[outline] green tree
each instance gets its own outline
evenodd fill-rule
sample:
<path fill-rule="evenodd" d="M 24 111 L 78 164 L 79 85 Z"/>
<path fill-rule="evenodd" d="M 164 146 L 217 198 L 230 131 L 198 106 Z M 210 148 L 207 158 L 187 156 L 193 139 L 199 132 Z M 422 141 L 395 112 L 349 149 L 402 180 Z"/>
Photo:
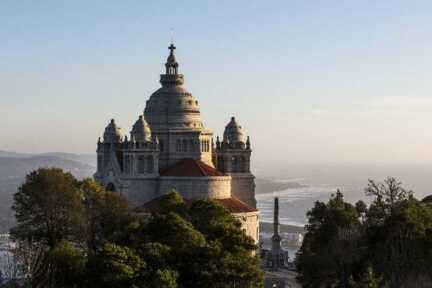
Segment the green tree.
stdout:
<path fill-rule="evenodd" d="M 413 193 L 412 191 L 404 189 L 401 182 L 392 177 L 387 177 L 384 181 L 384 183 L 377 183 L 370 179 L 365 191 L 366 195 L 375 197 L 374 201 L 377 208 L 381 208 L 383 213 L 388 214 L 392 214 L 396 209 L 399 203 L 408 199 L 412 197 Z"/>
<path fill-rule="evenodd" d="M 115 192 L 107 191 L 97 182 L 91 179 L 85 179 L 79 183 L 79 188 L 83 196 L 84 209 L 83 211 L 80 234 L 82 233 L 81 238 L 85 239 L 87 247 L 86 248 L 89 254 L 93 254 L 102 249 L 106 243 L 119 242 L 124 235 L 125 231 L 130 223 L 135 220 L 130 211 L 127 200 L 120 194 Z"/>
<path fill-rule="evenodd" d="M 338 287 L 349 287 L 350 279 L 356 271 L 359 262 L 363 254 L 361 236 L 361 224 L 359 220 L 359 214 L 354 206 L 344 201 L 342 193 L 338 190 L 335 196 L 333 194 L 328 203 L 316 202 L 314 208 L 307 213 L 308 217 L 308 224 L 306 227 L 307 232 L 304 239 L 303 244 L 297 255 L 296 262 L 299 273 L 299 279 L 305 287 L 332 287 L 338 282 Z"/>
<path fill-rule="evenodd" d="M 51 249 L 64 240 L 69 240 L 74 241 L 77 234 L 76 228 L 80 226 L 80 217 L 83 210 L 82 200 L 82 196 L 77 188 L 77 180 L 69 173 L 65 173 L 60 169 L 53 168 L 49 169 L 43 168 L 28 174 L 25 182 L 14 196 L 14 201 L 13 208 L 17 222 L 17 226 L 11 230 L 11 234 L 14 239 L 21 240 L 30 240 L 44 244 Z"/>
<path fill-rule="evenodd" d="M 83 209 L 81 192 L 77 189 L 77 180 L 69 173 L 65 173 L 60 169 L 52 168 L 48 169 L 42 168 L 27 175 L 25 182 L 14 196 L 14 202 L 13 206 L 17 222 L 17 226 L 11 230 L 11 236 L 20 246 L 24 247 L 28 246 L 38 252 L 38 254 L 30 270 L 31 275 L 32 287 L 59 287 L 55 278 L 56 272 L 59 268 L 57 258 L 50 257 L 55 254 L 64 241 L 77 241 L 78 232 L 81 225 L 81 216 Z"/>
<path fill-rule="evenodd" d="M 74 248 L 72 243 L 65 241 L 63 241 L 50 251 L 48 257 L 51 264 L 52 262 L 52 268 L 50 272 L 52 275 L 54 280 L 53 287 L 68 287 L 72 288 L 84 286 L 84 280 L 86 271 L 85 269 L 87 260 L 85 254 L 81 251 Z"/>
<path fill-rule="evenodd" d="M 389 176 L 383 183 L 369 182 L 365 190 L 366 194 L 375 197 L 368 208 L 363 202 L 357 202 L 355 208 L 349 204 L 344 202 L 342 195 L 338 193 L 330 199 L 328 203 L 317 202 L 312 210 L 308 214 L 309 221 L 303 244 L 298 254 L 297 262 L 299 273 L 299 278 L 305 287 L 399 287 L 430 287 L 432 283 L 432 213 L 432 206 L 413 198 L 413 193 L 403 188 L 400 182 Z"/>
<path fill-rule="evenodd" d="M 253 254 L 256 248 L 251 239 L 244 234 L 239 224 L 228 211 L 213 201 L 199 200 L 189 205 L 185 203 L 178 193 L 170 193 L 161 198 L 158 206 L 163 207 L 158 213 L 135 220 L 129 227 L 126 246 L 128 250 L 139 258 L 145 264 L 139 271 L 135 271 L 131 274 L 129 269 L 116 271 L 118 277 L 126 273 L 126 279 L 133 279 L 133 285 L 147 285 L 153 287 L 262 287 L 262 273 L 259 267 L 257 257 Z M 108 257 L 104 254 L 100 254 L 99 262 L 103 263 L 113 257 Z M 129 275 L 141 275 L 138 283 L 138 279 Z M 108 269 L 107 274 L 113 274 Z M 132 287 L 124 283 L 125 287 Z M 131 261 L 119 261 L 123 263 Z M 104 275 L 99 276 L 104 279 Z"/>

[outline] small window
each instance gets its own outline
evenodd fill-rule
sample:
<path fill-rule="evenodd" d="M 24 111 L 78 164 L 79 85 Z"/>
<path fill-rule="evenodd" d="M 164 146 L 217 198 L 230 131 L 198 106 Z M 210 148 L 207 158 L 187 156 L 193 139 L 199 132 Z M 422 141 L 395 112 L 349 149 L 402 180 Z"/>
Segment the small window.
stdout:
<path fill-rule="evenodd" d="M 210 150 L 210 144 L 209 140 L 202 140 L 201 143 L 201 151 L 204 152 L 209 152 Z"/>
<path fill-rule="evenodd" d="M 143 156 L 139 156 L 138 159 L 138 173 L 140 174 L 144 174 L 145 172 L 145 157 Z"/>
<path fill-rule="evenodd" d="M 241 159 L 240 160 L 238 166 L 239 164 L 239 172 L 247 172 L 248 169 L 247 164 L 246 158 L 243 156 L 239 158 Z"/>
<path fill-rule="evenodd" d="M 159 148 L 160 152 L 163 152 L 164 150 L 164 144 L 163 140 L 159 140 Z"/>
<path fill-rule="evenodd" d="M 153 156 L 149 155 L 151 156 L 147 156 L 146 166 L 147 166 L 146 172 L 149 173 L 153 173 L 154 169 L 154 163 Z"/>
<path fill-rule="evenodd" d="M 219 156 L 217 160 L 217 162 L 218 170 L 222 172 L 225 172 L 225 161 L 223 157 Z"/>
<path fill-rule="evenodd" d="M 182 144 L 180 139 L 177 139 L 176 144 L 176 150 L 177 152 L 181 152 L 182 148 Z"/>
<path fill-rule="evenodd" d="M 128 155 L 126 156 L 125 157 L 124 172 L 124 173 L 128 175 L 129 173 L 130 175 L 130 156 Z"/>
<path fill-rule="evenodd" d="M 182 144 L 182 152 L 187 152 L 187 148 L 188 144 L 187 146 L 187 140 L 185 139 L 183 139 Z"/>
<path fill-rule="evenodd" d="M 109 183 L 106 187 L 106 190 L 112 192 L 116 192 L 116 188 L 114 184 L 113 183 Z"/>
<path fill-rule="evenodd" d="M 233 172 L 237 172 L 238 170 L 238 161 L 237 157 L 232 157 L 231 164 L 231 171 Z"/>

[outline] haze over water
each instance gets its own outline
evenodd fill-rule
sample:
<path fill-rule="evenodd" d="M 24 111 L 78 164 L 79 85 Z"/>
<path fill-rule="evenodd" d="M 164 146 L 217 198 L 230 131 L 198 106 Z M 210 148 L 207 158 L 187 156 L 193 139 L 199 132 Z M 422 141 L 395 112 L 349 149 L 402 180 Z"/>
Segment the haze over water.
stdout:
<path fill-rule="evenodd" d="M 432 194 L 432 180 L 431 176 L 432 164 L 357 164 L 321 165 L 308 164 L 306 165 L 297 165 L 275 166 L 257 169 L 256 174 L 260 177 L 299 183 L 308 186 L 304 188 L 297 188 L 271 193 L 257 195 L 258 206 L 261 213 L 261 220 L 267 222 L 273 221 L 273 197 L 279 197 L 280 213 L 280 220 L 282 224 L 299 225 L 307 224 L 306 211 L 312 208 L 315 201 L 327 201 L 332 193 L 335 193 L 339 188 L 347 201 L 354 203 L 360 199 L 368 203 L 373 199 L 365 195 L 364 190 L 367 184 L 368 179 L 379 181 L 383 181 L 387 176 L 391 176 L 395 177 L 402 182 L 404 187 L 409 190 L 413 190 L 415 198 L 421 199 L 427 195 Z"/>

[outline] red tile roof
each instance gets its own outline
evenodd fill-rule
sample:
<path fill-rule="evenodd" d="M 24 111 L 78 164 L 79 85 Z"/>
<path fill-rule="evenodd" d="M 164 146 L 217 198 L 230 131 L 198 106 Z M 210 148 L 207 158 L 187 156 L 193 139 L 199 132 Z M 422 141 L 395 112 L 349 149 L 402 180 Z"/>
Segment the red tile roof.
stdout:
<path fill-rule="evenodd" d="M 225 176 L 225 174 L 210 166 L 206 164 L 201 161 L 188 158 L 181 160 L 173 165 L 164 170 L 159 174 L 162 176 L 166 176 L 189 177 L 199 177 L 220 176 Z"/>
<path fill-rule="evenodd" d="M 238 213 L 253 212 L 257 212 L 258 210 L 252 207 L 236 198 L 232 197 L 231 198 L 219 199 L 214 199 L 215 201 L 219 203 L 226 208 L 232 213 Z"/>
<path fill-rule="evenodd" d="M 230 213 L 240 213 L 257 212 L 258 210 L 250 206 L 236 198 L 232 197 L 231 198 L 219 199 L 211 199 L 225 207 Z M 159 202 L 162 197 L 158 197 L 144 204 L 136 209 L 136 211 L 141 212 L 148 212 L 152 213 L 160 211 L 160 204 Z M 183 199 L 187 206 L 191 206 L 192 203 L 197 200 L 191 199 Z"/>

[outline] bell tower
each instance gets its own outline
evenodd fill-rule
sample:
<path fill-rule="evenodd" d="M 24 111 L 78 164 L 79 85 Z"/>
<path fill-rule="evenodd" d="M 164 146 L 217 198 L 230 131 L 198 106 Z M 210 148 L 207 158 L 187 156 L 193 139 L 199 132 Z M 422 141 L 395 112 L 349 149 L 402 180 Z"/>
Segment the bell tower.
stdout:
<path fill-rule="evenodd" d="M 233 116 L 225 129 L 222 142 L 221 142 L 218 136 L 216 141 L 214 161 L 218 170 L 232 176 L 232 182 L 231 187 L 233 196 L 253 207 L 256 207 L 254 175 L 250 172 L 251 145 L 249 136 L 245 139 L 243 130 L 234 117 Z"/>

